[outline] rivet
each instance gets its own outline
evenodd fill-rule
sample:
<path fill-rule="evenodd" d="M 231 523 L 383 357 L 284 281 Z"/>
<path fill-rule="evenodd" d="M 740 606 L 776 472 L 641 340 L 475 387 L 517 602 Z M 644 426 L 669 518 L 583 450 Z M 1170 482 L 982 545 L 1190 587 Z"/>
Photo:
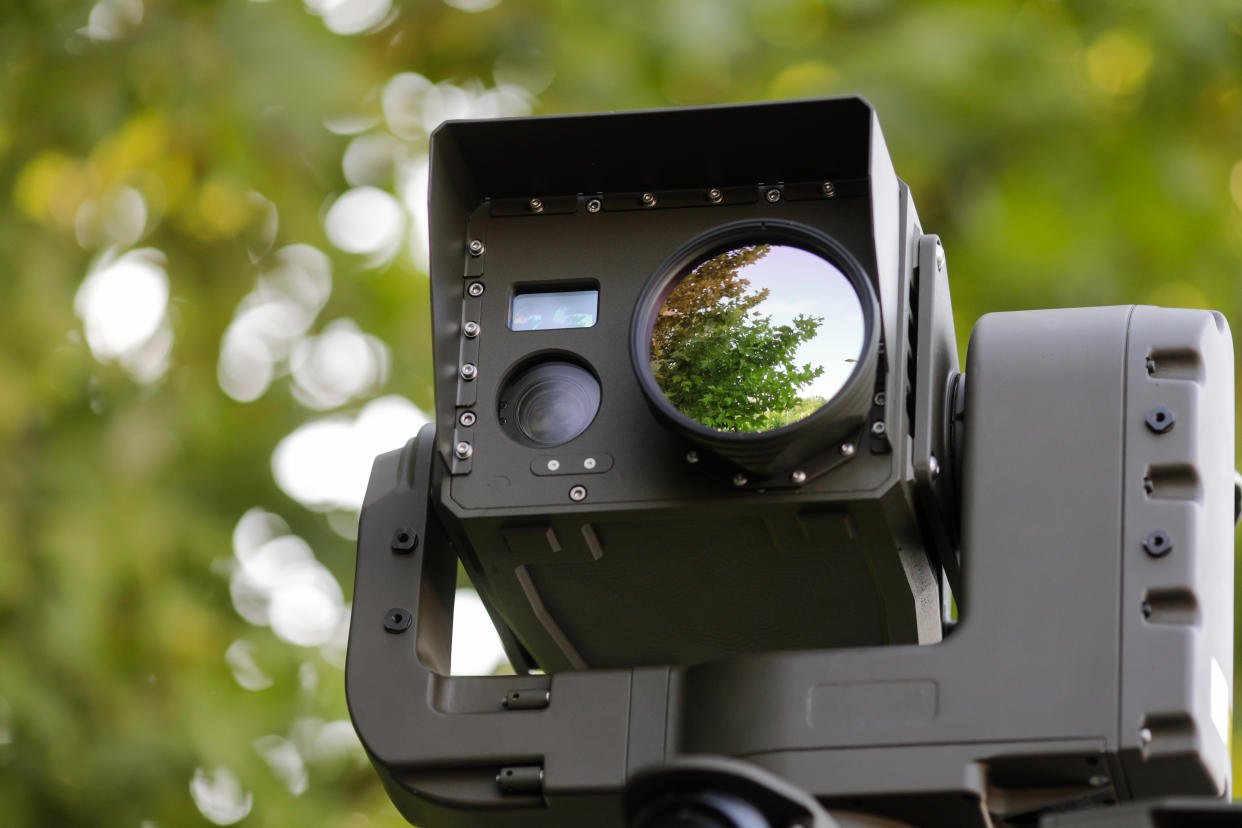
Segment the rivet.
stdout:
<path fill-rule="evenodd" d="M 743 487 L 748 484 L 748 479 L 743 473 L 738 473 L 732 478 L 732 482 L 735 487 Z"/>
<path fill-rule="evenodd" d="M 480 297 L 484 292 L 484 286 L 482 282 L 475 281 L 470 283 L 467 288 L 467 293 L 472 297 Z"/>
<path fill-rule="evenodd" d="M 835 187 L 832 181 L 824 181 L 821 188 L 823 193 L 826 197 L 835 197 Z"/>
<path fill-rule="evenodd" d="M 587 470 L 592 470 L 596 468 L 597 462 L 595 458 L 591 457 L 588 457 L 583 460 L 583 467 Z"/>
<path fill-rule="evenodd" d="M 540 213 L 544 210 L 544 205 L 541 199 L 537 198 L 531 198 L 528 203 L 528 207 L 532 213 Z"/>
<path fill-rule="evenodd" d="M 473 426 L 478 421 L 475 412 L 467 410 L 462 412 L 459 416 L 459 424 L 464 427 L 468 428 Z"/>
<path fill-rule="evenodd" d="M 876 421 L 871 428 L 871 433 L 876 436 L 883 436 L 886 432 L 886 424 L 882 421 Z"/>
<path fill-rule="evenodd" d="M 717 203 L 721 202 L 723 195 L 722 191 L 718 188 L 712 187 L 707 192 L 707 200 L 712 203 Z"/>
<path fill-rule="evenodd" d="M 875 394 L 873 400 L 874 404 L 881 407 L 885 406 L 886 402 L 886 393 L 882 391 Z"/>
<path fill-rule="evenodd" d="M 485 246 L 483 242 L 477 238 L 469 242 L 468 249 L 471 256 L 477 257 L 482 255 L 485 251 Z"/>
<path fill-rule="evenodd" d="M 555 471 L 559 470 L 560 466 L 559 460 L 555 459 L 549 459 L 546 464 L 546 468 L 550 471 Z"/>
<path fill-rule="evenodd" d="M 845 457 L 852 457 L 856 451 L 855 444 L 847 442 L 842 444 L 840 447 L 840 454 Z"/>
<path fill-rule="evenodd" d="M 454 452 L 456 457 L 463 460 L 468 459 L 473 456 L 473 446 L 468 441 L 461 441 L 456 444 Z"/>
<path fill-rule="evenodd" d="M 588 493 L 586 488 L 581 485 L 574 485 L 569 491 L 569 499 L 575 502 L 580 502 L 586 499 Z"/>
<path fill-rule="evenodd" d="M 649 207 L 653 206 L 658 202 L 654 194 L 650 192 L 645 192 L 641 194 L 640 199 L 643 205 Z"/>
<path fill-rule="evenodd" d="M 791 482 L 797 485 L 801 485 L 805 483 L 807 479 L 807 475 L 805 471 L 801 470 L 794 470 L 790 476 Z"/>
<path fill-rule="evenodd" d="M 777 188 L 769 188 L 765 194 L 765 199 L 770 203 L 776 203 L 780 201 L 781 197 L 781 191 Z"/>
<path fill-rule="evenodd" d="M 586 205 L 587 212 L 592 214 L 600 212 L 602 208 L 602 201 L 599 199 L 590 199 Z"/>

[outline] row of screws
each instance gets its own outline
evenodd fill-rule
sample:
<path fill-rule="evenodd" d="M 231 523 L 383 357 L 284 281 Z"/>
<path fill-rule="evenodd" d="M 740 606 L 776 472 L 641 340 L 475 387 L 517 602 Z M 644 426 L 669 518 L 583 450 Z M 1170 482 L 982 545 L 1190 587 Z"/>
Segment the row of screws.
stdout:
<path fill-rule="evenodd" d="M 715 204 L 721 203 L 723 199 L 723 192 L 720 188 L 712 187 L 707 190 L 706 197 L 708 202 Z M 658 203 L 658 199 L 654 192 L 643 192 L 640 196 L 640 202 L 645 207 L 655 207 Z M 593 214 L 599 213 L 603 208 L 602 199 L 592 198 L 586 202 L 586 211 Z M 780 188 L 769 188 L 765 193 L 765 199 L 770 203 L 777 203 L 783 198 Z M 544 212 L 544 202 L 539 198 L 533 198 L 528 201 L 528 208 L 530 212 L 537 214 Z M 479 240 L 473 240 L 469 246 L 470 254 L 475 257 L 482 255 L 485 249 L 483 243 Z M 836 193 L 834 183 L 826 180 L 821 186 L 821 191 L 825 197 L 834 197 Z"/>

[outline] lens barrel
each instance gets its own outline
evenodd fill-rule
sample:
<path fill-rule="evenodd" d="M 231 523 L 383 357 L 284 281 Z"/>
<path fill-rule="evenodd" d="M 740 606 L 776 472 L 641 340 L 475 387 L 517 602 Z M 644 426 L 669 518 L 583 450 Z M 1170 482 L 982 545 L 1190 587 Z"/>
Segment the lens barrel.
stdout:
<path fill-rule="evenodd" d="M 631 356 L 638 382 L 657 417 L 691 441 L 758 475 L 772 475 L 789 471 L 814 456 L 855 437 L 865 421 L 873 396 L 880 335 L 879 305 L 867 273 L 843 245 L 822 232 L 790 221 L 752 220 L 724 225 L 686 242 L 658 268 L 639 297 L 631 327 Z"/>
<path fill-rule="evenodd" d="M 577 437 L 591 424 L 599 410 L 601 394 L 599 381 L 586 369 L 574 363 L 558 360 L 547 360 L 522 367 L 504 385 L 498 407 L 499 421 L 507 434 L 520 443 L 534 447 L 552 447 L 562 445 Z"/>

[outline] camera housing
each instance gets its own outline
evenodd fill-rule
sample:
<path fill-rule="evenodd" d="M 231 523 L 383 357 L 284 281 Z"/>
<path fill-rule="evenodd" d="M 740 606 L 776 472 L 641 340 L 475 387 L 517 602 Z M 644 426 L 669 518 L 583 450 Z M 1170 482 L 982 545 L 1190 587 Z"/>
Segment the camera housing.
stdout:
<path fill-rule="evenodd" d="M 748 652 L 939 641 L 942 634 L 942 570 L 956 574 L 952 477 L 931 471 L 952 465 L 944 410 L 958 359 L 938 243 L 923 236 L 909 194 L 896 178 L 872 109 L 859 98 L 643 113 L 446 123 L 433 135 L 430 178 L 437 449 L 446 470 L 435 499 L 474 584 L 493 612 L 515 666 L 551 670 L 693 663 Z M 832 278 L 854 297 L 825 304 L 816 319 L 829 352 L 847 322 L 858 329 L 846 353 L 825 355 L 826 373 L 849 367 L 817 409 L 782 427 L 747 430 L 709 427 L 686 416 L 663 395 L 652 372 L 649 342 L 667 296 L 691 268 L 725 252 L 760 246 L 777 272 L 792 253 L 808 261 L 774 277 L 771 307 L 808 304 Z M 536 423 L 551 440 L 527 434 L 528 412 L 552 399 L 573 423 Z M 532 381 L 542 397 L 522 396 L 535 373 L 578 372 L 580 384 L 560 398 L 550 382 Z M 766 378 L 781 381 L 806 362 L 795 354 Z M 598 408 L 586 417 L 583 396 L 598 397 Z M 559 323 L 552 316 L 560 299 L 570 308 Z M 703 367 L 681 365 L 682 381 Z"/>
<path fill-rule="evenodd" d="M 671 797 L 735 822 L 814 801 L 828 811 L 944 828 L 1031 825 L 1047 815 L 1176 795 L 1227 796 L 1233 665 L 1233 351 L 1228 325 L 1218 312 L 1128 306 L 988 314 L 973 328 L 966 377 L 958 372 L 944 254 L 936 237 L 923 234 L 907 190 L 895 177 L 870 105 L 849 98 L 745 106 L 446 124 L 432 140 L 431 215 L 437 419 L 402 449 L 376 457 L 362 513 L 345 685 L 353 723 L 394 804 L 412 823 L 439 828 L 619 828 Z M 784 243 L 849 272 L 850 261 L 813 240 L 835 239 L 867 278 L 853 296 L 878 315 L 875 349 L 813 413 L 750 440 L 700 432 L 663 407 L 643 374 L 641 339 L 666 286 L 721 253 L 762 243 Z M 519 675 L 466 677 L 448 675 L 458 560 L 478 586 Z M 956 627 L 944 623 L 945 580 L 963 613 Z M 500 422 L 504 396 L 529 412 L 519 425 Z M 876 384 L 865 412 L 852 391 L 861 376 Z M 543 394 L 571 401 L 570 410 L 543 405 Z M 768 240 L 735 228 L 779 228 Z"/>

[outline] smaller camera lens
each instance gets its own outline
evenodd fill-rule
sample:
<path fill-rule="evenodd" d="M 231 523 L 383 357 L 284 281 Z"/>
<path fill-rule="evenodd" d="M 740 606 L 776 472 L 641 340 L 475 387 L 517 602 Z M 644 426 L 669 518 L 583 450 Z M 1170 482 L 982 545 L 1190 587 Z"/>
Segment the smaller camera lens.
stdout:
<path fill-rule="evenodd" d="M 600 405 L 600 386 L 595 377 L 580 365 L 559 361 L 547 361 L 522 370 L 508 382 L 501 396 L 500 408 L 513 412 L 504 422 L 505 430 L 519 442 L 538 447 L 559 446 L 579 436 L 595 418 Z"/>

